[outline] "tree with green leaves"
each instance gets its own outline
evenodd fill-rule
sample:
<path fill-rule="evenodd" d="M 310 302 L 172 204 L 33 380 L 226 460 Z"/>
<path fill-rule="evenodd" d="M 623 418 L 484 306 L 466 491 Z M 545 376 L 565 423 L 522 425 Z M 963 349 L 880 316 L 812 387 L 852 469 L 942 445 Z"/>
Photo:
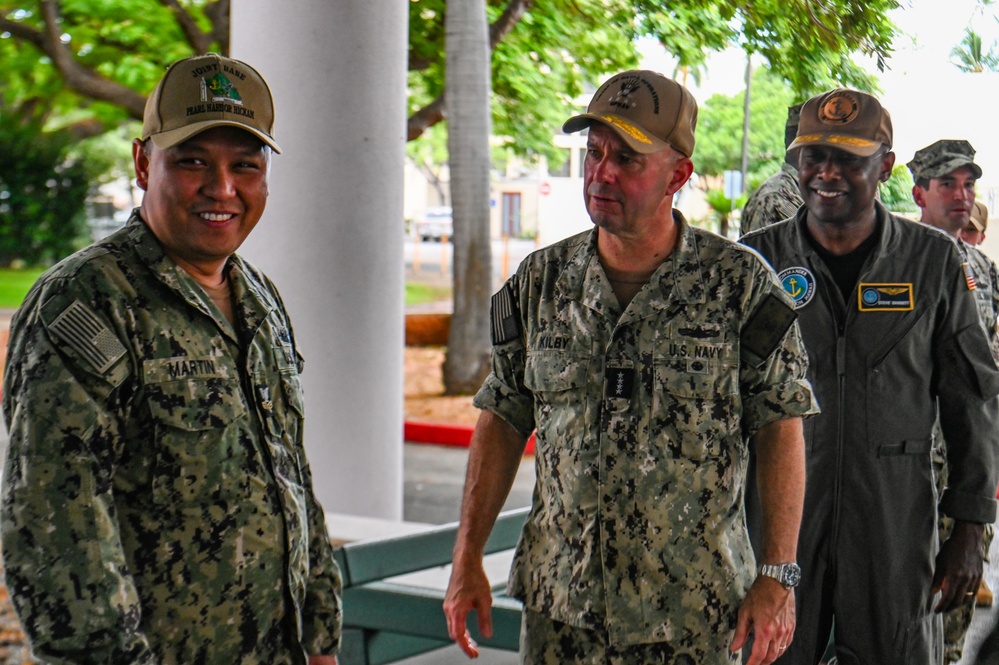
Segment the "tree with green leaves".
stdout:
<path fill-rule="evenodd" d="M 68 149 L 73 139 L 65 132 L 46 132 L 37 119 L 20 117 L 5 110 L 0 103 L 0 265 L 7 267 L 19 261 L 33 266 L 50 263 L 80 248 L 85 242 L 87 229 L 84 208 L 90 185 L 90 174 L 79 155 L 72 155 Z"/>
<path fill-rule="evenodd" d="M 987 71 L 994 72 L 999 70 L 999 55 L 996 51 L 996 43 L 992 43 L 987 50 L 984 50 L 982 37 L 970 27 L 967 27 L 962 41 L 951 52 L 952 63 L 961 71 L 967 73 L 981 73 Z"/>
<path fill-rule="evenodd" d="M 914 183 L 908 167 L 904 164 L 896 164 L 893 169 L 891 175 L 887 181 L 879 185 L 879 197 L 883 204 L 891 211 L 897 213 L 905 213 L 918 212 L 919 208 L 914 201 L 912 191 Z"/>
<path fill-rule="evenodd" d="M 146 98 L 168 65 L 179 58 L 210 51 L 229 52 L 229 0 L 114 0 L 35 0 L 22 2 L 0 2 L 0 55 L 5 67 L 0 75 L 5 103 L 23 111 L 30 110 L 42 117 L 47 128 L 64 126 L 80 139 L 112 130 L 128 119 L 141 119 Z"/>
<path fill-rule="evenodd" d="M 446 394 L 468 394 L 478 389 L 490 371 L 489 320 L 488 302 L 492 291 L 490 220 L 490 73 L 485 0 L 465 0 L 451 5 L 447 17 L 447 108 L 449 116 L 448 138 L 453 216 L 455 223 L 453 278 L 454 285 L 454 309 L 443 373 Z"/>
<path fill-rule="evenodd" d="M 897 6 L 897 0 L 874 0 L 864 3 L 836 0 L 818 4 L 804 0 L 682 0 L 664 5 L 657 0 L 486 0 L 491 58 L 493 132 L 500 142 L 522 156 L 557 154 L 550 138 L 564 120 L 570 103 L 607 74 L 639 64 L 635 41 L 640 35 L 654 38 L 688 68 L 702 66 L 708 53 L 735 44 L 757 55 L 801 98 L 828 79 L 870 90 L 870 77 L 850 60 L 854 52 L 871 54 L 881 63 L 890 55 L 894 27 L 886 13 Z M 210 50 L 228 53 L 230 0 L 25 0 L 0 3 L 0 54 L 5 66 L 0 76 L 6 101 L 47 109 L 49 123 L 72 125 L 82 136 L 112 129 L 127 118 L 140 119 L 145 98 L 167 64 L 181 57 Z M 446 0 L 417 0 L 410 3 L 409 139 L 414 140 L 445 119 L 445 34 Z"/>
<path fill-rule="evenodd" d="M 800 101 L 781 79 L 765 68 L 758 68 L 752 75 L 753 94 L 750 100 L 750 121 L 748 161 L 749 184 L 755 184 L 777 171 L 785 158 L 784 131 L 788 107 Z M 741 162 L 745 91 L 741 91 L 735 95 L 713 95 L 700 106 L 697 130 L 697 146 L 694 158 L 696 171 L 705 175 L 721 175 L 725 170 L 740 170 Z"/>
<path fill-rule="evenodd" d="M 744 193 L 733 199 L 728 197 L 725 191 L 720 189 L 710 189 L 705 192 L 705 197 L 706 201 L 714 213 L 714 220 L 717 224 L 716 231 L 721 235 L 728 237 L 729 235 L 731 216 L 734 211 L 743 208 L 748 197 Z"/>
<path fill-rule="evenodd" d="M 880 64 L 889 57 L 895 28 L 887 16 L 898 0 L 829 0 L 820 4 L 805 0 L 677 0 L 664 5 L 661 0 L 485 0 L 488 24 L 493 135 L 499 146 L 522 156 L 542 155 L 560 160 L 552 141 L 574 100 L 608 74 L 638 65 L 635 41 L 640 35 L 654 38 L 688 68 L 703 64 L 707 53 L 738 43 L 747 53 L 758 54 L 795 92 L 803 93 L 828 78 L 859 88 L 870 79 L 850 58 L 857 51 L 874 56 Z M 211 50 L 228 53 L 229 0 L 32 0 L 0 2 L 0 54 L 5 66 L 0 78 L 8 102 L 40 106 L 51 101 L 49 125 L 59 122 L 86 136 L 108 130 L 128 118 L 140 119 L 145 99 L 166 64 L 184 56 Z M 410 2 L 408 138 L 413 141 L 446 119 L 446 0 L 415 0 Z M 456 299 L 464 285 L 456 279 Z"/>

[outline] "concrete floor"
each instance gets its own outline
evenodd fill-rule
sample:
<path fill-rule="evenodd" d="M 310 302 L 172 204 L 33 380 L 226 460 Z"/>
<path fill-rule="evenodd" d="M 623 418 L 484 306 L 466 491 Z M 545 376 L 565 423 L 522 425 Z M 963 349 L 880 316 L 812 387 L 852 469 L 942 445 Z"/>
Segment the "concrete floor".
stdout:
<path fill-rule="evenodd" d="M 404 520 L 439 524 L 457 521 L 460 513 L 460 504 L 467 459 L 467 449 L 430 445 L 406 444 L 404 451 Z M 517 665 L 518 659 L 516 653 L 483 648 L 478 659 L 471 662 L 457 646 L 431 651 L 421 656 L 399 661 L 399 665 L 467 665 L 473 662 L 477 665 Z M 504 508 L 506 510 L 530 505 L 534 479 L 533 457 L 525 457 Z M 444 588 L 447 582 L 443 577 L 437 582 Z"/>
<path fill-rule="evenodd" d="M 458 520 L 462 487 L 468 452 L 464 449 L 427 445 L 406 444 L 404 452 L 405 500 L 404 516 L 406 520 L 439 524 Z M 964 656 L 958 665 L 999 665 L 999 602 L 991 608 L 978 608 L 967 638 Z M 529 505 L 534 479 L 533 458 L 525 458 L 505 509 Z M 456 665 L 471 663 L 457 647 L 450 647 L 400 662 L 400 665 Z M 999 599 L 999 538 L 995 538 L 990 551 L 991 563 L 986 564 L 985 575 L 990 587 Z M 516 665 L 518 661 L 514 653 L 492 650 L 485 650 L 475 662 L 484 665 Z"/>
<path fill-rule="evenodd" d="M 965 649 L 959 665 L 999 665 L 999 604 L 995 604 L 990 608 L 977 608 L 966 640 Z M 986 563 L 985 570 L 985 577 L 990 588 L 999 599 L 999 538 L 994 538 L 990 548 L 990 563 Z"/>
<path fill-rule="evenodd" d="M 462 448 L 415 444 L 404 444 L 404 517 L 406 521 L 439 524 L 457 521 L 468 451 Z M 964 657 L 958 665 L 999 665 L 999 603 L 992 608 L 978 608 L 967 640 Z M 504 508 L 510 509 L 529 505 L 534 481 L 533 458 L 525 457 L 508 500 Z M 471 663 L 457 647 L 449 647 L 399 662 L 399 665 L 463 665 Z M 479 658 L 474 662 L 478 665 L 517 665 L 517 654 L 484 648 Z M 993 543 L 990 553 L 992 563 L 986 564 L 986 580 L 999 597 L 999 537 Z M 6 433 L 0 421 L 0 453 L 6 446 Z M 446 576 L 437 581 L 443 589 L 446 585 Z"/>

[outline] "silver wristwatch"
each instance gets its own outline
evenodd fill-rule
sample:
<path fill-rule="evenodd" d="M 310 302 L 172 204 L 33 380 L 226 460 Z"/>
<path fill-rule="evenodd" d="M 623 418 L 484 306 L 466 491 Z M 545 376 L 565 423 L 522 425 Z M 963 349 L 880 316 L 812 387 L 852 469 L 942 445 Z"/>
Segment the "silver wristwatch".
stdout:
<path fill-rule="evenodd" d="M 786 588 L 789 589 L 796 587 L 800 581 L 801 575 L 800 567 L 796 563 L 790 562 L 789 563 L 771 564 L 762 564 L 759 569 L 759 574 L 775 579 Z"/>

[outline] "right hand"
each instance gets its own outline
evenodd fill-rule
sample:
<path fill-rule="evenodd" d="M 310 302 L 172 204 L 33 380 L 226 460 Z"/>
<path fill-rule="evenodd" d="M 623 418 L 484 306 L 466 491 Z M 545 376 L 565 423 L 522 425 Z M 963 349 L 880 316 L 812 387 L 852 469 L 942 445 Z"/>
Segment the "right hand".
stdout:
<path fill-rule="evenodd" d="M 492 592 L 480 558 L 476 563 L 461 565 L 456 562 L 453 567 L 443 606 L 447 621 L 449 636 L 469 658 L 475 658 L 479 656 L 478 646 L 469 633 L 467 626 L 467 616 L 470 611 L 476 611 L 478 618 L 478 630 L 486 638 L 491 637 L 493 631 L 491 615 Z"/>

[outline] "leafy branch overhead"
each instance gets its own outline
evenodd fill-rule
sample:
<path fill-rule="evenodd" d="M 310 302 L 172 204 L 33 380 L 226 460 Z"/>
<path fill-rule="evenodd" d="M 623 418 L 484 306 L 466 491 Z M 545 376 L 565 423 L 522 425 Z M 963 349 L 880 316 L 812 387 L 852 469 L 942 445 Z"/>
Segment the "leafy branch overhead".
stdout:
<path fill-rule="evenodd" d="M 566 115 L 566 107 L 610 72 L 638 65 L 637 37 L 655 38 L 684 67 L 700 68 L 709 53 L 736 44 L 760 57 L 800 96 L 836 82 L 870 89 L 874 84 L 849 59 L 853 52 L 867 53 L 883 64 L 890 55 L 895 30 L 886 13 L 897 5 L 896 0 L 873 0 L 863 3 L 841 0 L 678 0 L 664 4 L 657 0 L 487 0 L 491 49 L 493 133 L 517 154 L 551 154 L 551 136 Z M 6 102 L 58 120 L 81 138 L 107 131 L 125 120 L 141 118 L 144 101 L 166 64 L 181 57 L 210 50 L 228 52 L 230 0 L 28 0 L 20 2 L 0 2 L 0 55 L 6 68 L 0 75 Z M 409 140 L 415 139 L 445 119 L 444 49 L 446 0 L 409 1 Z"/>
<path fill-rule="evenodd" d="M 797 98 L 840 84 L 872 90 L 877 84 L 850 57 L 857 52 L 872 56 L 883 66 L 890 55 L 895 28 L 886 14 L 897 6 L 896 0 L 872 0 L 866 3 L 838 0 L 819 3 L 807 0 L 683 0 L 664 3 L 658 0 L 487 0 L 491 29 L 494 136 L 517 154 L 554 154 L 550 136 L 559 129 L 570 104 L 611 72 L 638 65 L 637 37 L 653 38 L 678 59 L 678 66 L 700 70 L 710 52 L 736 45 L 763 58 L 772 72 L 787 83 Z M 409 138 L 421 136 L 429 127 L 443 120 L 443 29 L 446 0 L 423 0 L 410 3 Z"/>
<path fill-rule="evenodd" d="M 111 3 L 94 0 L 40 0 L 32 2 L 0 2 L 0 51 L 6 70 L 2 76 L 6 102 L 22 109 L 32 107 L 46 117 L 62 117 L 62 124 L 71 125 L 78 139 L 106 132 L 127 119 L 141 119 L 146 97 L 169 63 L 194 52 L 229 51 L 229 0 L 199 1 L 167 0 L 117 0 Z"/>

